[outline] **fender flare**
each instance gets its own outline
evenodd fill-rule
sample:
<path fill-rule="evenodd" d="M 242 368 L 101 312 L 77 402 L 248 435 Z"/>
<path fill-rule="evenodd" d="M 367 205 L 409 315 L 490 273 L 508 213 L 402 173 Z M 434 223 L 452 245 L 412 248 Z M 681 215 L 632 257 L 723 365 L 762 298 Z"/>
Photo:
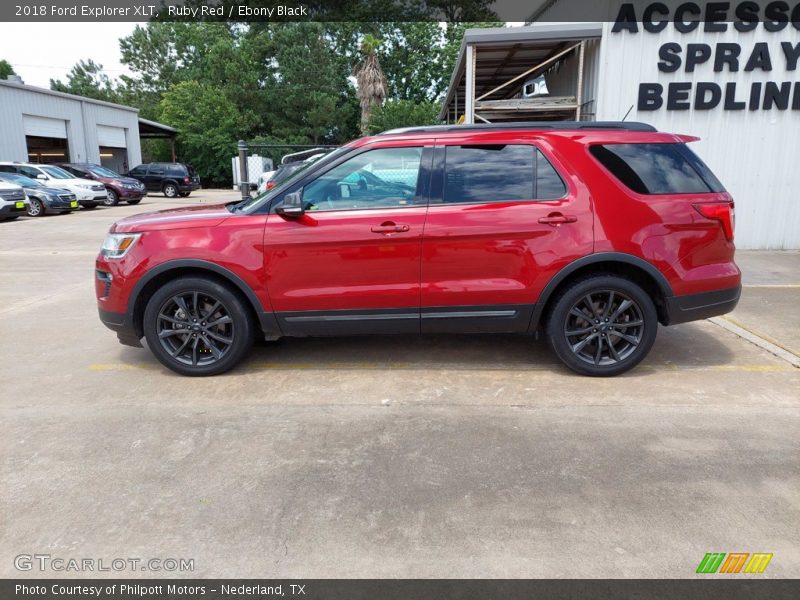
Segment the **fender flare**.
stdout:
<path fill-rule="evenodd" d="M 634 255 L 618 252 L 602 252 L 585 256 L 570 263 L 564 267 L 547 283 L 534 307 L 529 330 L 534 331 L 538 326 L 545 307 L 555 291 L 561 283 L 578 270 L 593 264 L 613 262 L 625 264 L 638 267 L 652 277 L 661 291 L 665 299 L 674 295 L 671 287 L 664 274 L 651 263 Z"/>

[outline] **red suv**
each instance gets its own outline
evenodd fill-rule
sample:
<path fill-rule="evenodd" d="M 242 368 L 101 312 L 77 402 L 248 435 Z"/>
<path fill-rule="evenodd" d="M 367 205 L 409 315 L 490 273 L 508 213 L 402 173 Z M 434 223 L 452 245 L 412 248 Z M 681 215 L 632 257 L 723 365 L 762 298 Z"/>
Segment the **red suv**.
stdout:
<path fill-rule="evenodd" d="M 96 289 L 101 319 L 126 344 L 140 346 L 142 336 L 161 363 L 184 375 L 210 375 L 224 372 L 240 361 L 257 335 L 265 337 L 405 333 L 545 333 L 558 357 L 571 369 L 587 375 L 616 375 L 641 362 L 654 343 L 658 324 L 670 325 L 726 313 L 734 309 L 740 294 L 740 272 L 735 263 L 733 199 L 686 143 L 697 138 L 664 133 L 641 123 L 556 123 L 415 127 L 358 139 L 300 170 L 282 184 L 249 201 L 140 214 L 113 224 L 96 263 Z"/>

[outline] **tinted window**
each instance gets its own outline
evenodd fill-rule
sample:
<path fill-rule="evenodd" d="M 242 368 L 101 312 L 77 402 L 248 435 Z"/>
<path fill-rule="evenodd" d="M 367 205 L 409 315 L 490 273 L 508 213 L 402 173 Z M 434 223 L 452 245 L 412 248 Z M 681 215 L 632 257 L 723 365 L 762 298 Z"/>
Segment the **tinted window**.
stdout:
<path fill-rule="evenodd" d="M 145 175 L 147 171 L 147 167 L 145 165 L 141 165 L 136 167 L 129 172 L 130 175 L 137 176 L 141 176 Z"/>
<path fill-rule="evenodd" d="M 368 208 L 381 208 L 413 206 L 416 195 L 422 148 L 416 147 L 376 149 L 364 152 L 335 167 L 304 187 L 303 199 L 305 210 L 342 210 Z"/>
<path fill-rule="evenodd" d="M 168 174 L 174 176 L 185 176 L 186 172 L 185 168 L 181 165 L 169 165 L 167 169 Z"/>
<path fill-rule="evenodd" d="M 566 186 L 553 166 L 540 150 L 528 145 L 483 145 L 479 146 L 451 146 L 446 148 L 446 175 L 444 201 L 449 203 L 468 202 L 496 202 L 526 200 L 542 200 L 562 198 L 566 193 Z"/>
<path fill-rule="evenodd" d="M 677 148 L 683 144 L 616 144 L 591 146 L 590 151 L 612 174 L 633 191 L 642 194 L 662 194 L 707 193 L 711 191 L 711 187 L 706 183 L 692 164 Z"/>
<path fill-rule="evenodd" d="M 29 177 L 36 179 L 42 173 L 38 169 L 25 166 L 21 166 L 23 167 L 19 167 L 19 172 Z"/>
<path fill-rule="evenodd" d="M 17 172 L 17 168 L 13 166 L 9 165 L 0 165 L 0 172 L 15 173 Z"/>

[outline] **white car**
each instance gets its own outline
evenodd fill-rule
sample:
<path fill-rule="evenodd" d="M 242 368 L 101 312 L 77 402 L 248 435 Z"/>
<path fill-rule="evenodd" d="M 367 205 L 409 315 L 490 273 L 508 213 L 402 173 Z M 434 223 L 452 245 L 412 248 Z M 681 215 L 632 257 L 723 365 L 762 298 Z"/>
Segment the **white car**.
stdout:
<path fill-rule="evenodd" d="M 12 184 L 0 180 L 0 220 L 10 220 L 15 219 L 19 216 L 26 213 L 29 201 L 22 187 Z"/>
<path fill-rule="evenodd" d="M 72 174 L 61 168 L 54 165 L 16 162 L 0 162 L 0 172 L 17 173 L 43 182 L 52 187 L 65 188 L 74 193 L 79 204 L 85 208 L 94 208 L 107 200 L 107 192 L 104 185 L 96 181 L 76 177 Z"/>

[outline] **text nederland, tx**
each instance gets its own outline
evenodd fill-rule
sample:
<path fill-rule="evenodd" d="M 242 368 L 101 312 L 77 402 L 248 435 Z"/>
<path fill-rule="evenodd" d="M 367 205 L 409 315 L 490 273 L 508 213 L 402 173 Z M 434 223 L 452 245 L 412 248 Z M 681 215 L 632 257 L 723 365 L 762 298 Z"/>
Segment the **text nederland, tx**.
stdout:
<path fill-rule="evenodd" d="M 246 5 L 239 5 L 226 7 L 222 6 L 202 6 L 198 7 L 168 6 L 168 17 L 223 17 L 232 18 L 255 17 L 302 17 L 309 16 L 305 5 L 291 6 L 282 5 L 270 7 L 250 7 Z"/>

